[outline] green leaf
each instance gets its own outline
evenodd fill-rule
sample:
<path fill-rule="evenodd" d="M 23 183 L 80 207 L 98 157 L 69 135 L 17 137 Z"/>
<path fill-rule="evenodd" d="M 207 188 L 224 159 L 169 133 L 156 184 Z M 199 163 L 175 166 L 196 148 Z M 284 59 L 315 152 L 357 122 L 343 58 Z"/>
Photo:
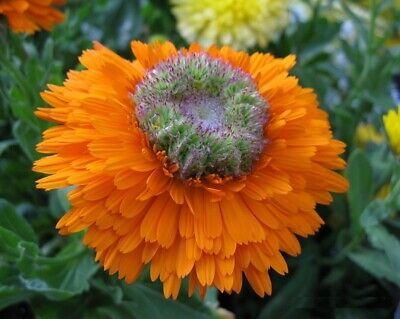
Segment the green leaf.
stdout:
<path fill-rule="evenodd" d="M 400 273 L 398 272 L 398 268 L 394 268 L 390 260 L 386 254 L 380 251 L 372 249 L 363 248 L 359 248 L 358 250 L 350 252 L 347 255 L 352 261 L 365 270 L 377 278 L 382 278 L 387 280 L 399 286 L 400 286 Z"/>
<path fill-rule="evenodd" d="M 13 232 L 17 235 L 24 240 L 33 242 L 37 242 L 37 238 L 35 232 L 27 221 L 16 213 L 15 208 L 11 204 L 4 200 L 0 198 L 0 226 Z"/>
<path fill-rule="evenodd" d="M 24 291 L 43 295 L 49 299 L 54 300 L 65 300 L 83 292 L 89 289 L 89 281 L 98 269 L 91 252 L 82 246 L 79 240 L 74 240 L 64 248 L 55 257 L 46 257 L 40 256 L 38 247 L 35 243 L 23 241 L 17 234 L 0 226 L 0 251 L 3 257 L 14 265 L 18 271 L 14 272 L 18 279 L 15 284 L 24 288 Z"/>
<path fill-rule="evenodd" d="M 31 295 L 31 293 L 19 287 L 0 285 L 0 310 L 5 308 L 11 305 L 28 299 Z"/>
<path fill-rule="evenodd" d="M 49 211 L 52 216 L 57 219 L 61 218 L 70 208 L 70 203 L 67 197 L 68 192 L 72 191 L 72 187 L 66 187 L 66 188 L 54 190 L 50 191 L 49 196 Z"/>
<path fill-rule="evenodd" d="M 8 201 L 17 203 L 23 201 L 30 200 L 32 195 L 36 193 L 34 185 L 35 174 L 30 173 L 32 164 L 21 152 L 19 147 L 15 147 L 15 152 L 11 152 L 9 156 L 0 159 L 0 198 L 6 198 Z M 17 157 L 12 155 L 17 154 Z"/>
<path fill-rule="evenodd" d="M 105 294 L 116 304 L 120 304 L 123 300 L 123 293 L 121 287 L 107 283 L 104 281 L 99 279 L 95 279 L 91 281 L 91 286 L 97 289 L 101 292 Z"/>
<path fill-rule="evenodd" d="M 29 96 L 26 96 L 25 92 L 17 87 L 13 87 L 10 91 L 10 106 L 14 116 L 23 122 L 35 127 L 39 124 L 39 120 L 34 114 L 34 108 L 35 106 Z"/>
<path fill-rule="evenodd" d="M 10 139 L 8 140 L 4 140 L 0 142 L 0 156 L 11 146 L 16 145 L 17 143 L 14 139 Z"/>
<path fill-rule="evenodd" d="M 209 307 L 213 309 L 215 309 L 217 308 L 219 304 L 218 299 L 218 290 L 215 288 L 208 288 L 204 299 L 204 303 Z"/>
<path fill-rule="evenodd" d="M 372 226 L 377 225 L 382 221 L 389 217 L 393 210 L 387 205 L 385 201 L 377 199 L 378 200 L 375 200 L 371 201 L 365 209 L 360 218 L 360 222 L 363 228 L 366 229 Z"/>
<path fill-rule="evenodd" d="M 21 282 L 27 290 L 39 292 L 52 300 L 63 300 L 71 297 L 89 289 L 89 281 L 98 269 L 98 265 L 94 262 L 94 258 L 92 252 L 83 247 L 80 241 L 75 240 L 68 245 L 58 254 L 54 257 L 50 258 L 41 257 L 37 259 L 37 263 L 32 267 L 31 271 L 25 271 L 21 277 Z"/>
<path fill-rule="evenodd" d="M 379 224 L 383 221 L 387 219 L 399 208 L 398 203 L 400 195 L 400 180 L 394 186 L 388 196 L 384 199 L 376 199 L 370 202 L 362 214 L 360 220 L 362 227 L 366 229 L 371 226 L 374 226 Z"/>
<path fill-rule="evenodd" d="M 370 242 L 375 248 L 383 250 L 386 254 L 390 262 L 391 266 L 395 269 L 400 269 L 400 241 L 393 235 L 388 232 L 383 226 L 379 225 L 380 226 L 372 226 L 367 229 L 367 234 Z"/>
<path fill-rule="evenodd" d="M 69 201 L 67 197 L 67 195 L 72 189 L 72 187 L 65 187 L 67 188 L 60 189 L 56 191 L 59 202 L 61 207 L 64 211 L 65 212 L 69 210 L 71 206 Z"/>
<path fill-rule="evenodd" d="M 277 318 L 284 319 L 299 318 L 299 315 L 302 315 L 303 309 L 301 308 L 309 308 L 310 304 L 313 300 L 313 289 L 317 282 L 318 270 L 315 263 L 304 263 L 296 272 L 291 279 L 276 295 L 274 294 L 263 309 L 258 318 L 261 319 Z"/>
<path fill-rule="evenodd" d="M 13 130 L 13 134 L 17 141 L 20 146 L 26 155 L 31 161 L 38 158 L 38 154 L 35 150 L 36 145 L 40 140 L 40 132 L 25 122 L 18 121 L 14 123 Z"/>
<path fill-rule="evenodd" d="M 18 250 L 18 246 L 21 241 L 21 238 L 13 232 L 5 228 L 0 226 L 0 252 L 3 252 L 2 257 L 6 257 L 17 258 L 19 254 Z"/>
<path fill-rule="evenodd" d="M 388 309 L 366 309 L 344 308 L 340 308 L 335 310 L 335 319 L 369 319 L 384 318 L 388 318 L 389 313 Z"/>
<path fill-rule="evenodd" d="M 183 279 L 180 293 L 177 300 L 165 299 L 163 292 L 162 285 L 159 281 L 155 282 L 150 282 L 148 267 L 146 267 L 138 280 L 134 283 L 129 285 L 113 276 L 109 276 L 100 272 L 101 277 L 91 281 L 93 288 L 90 293 L 95 293 L 98 297 L 97 304 L 94 308 L 87 311 L 86 319 L 92 318 L 89 314 L 97 313 L 93 318 L 113 318 L 120 319 L 125 318 L 129 319 L 136 318 L 142 319 L 150 318 L 154 319 L 163 318 L 194 318 L 198 319 L 205 318 L 215 318 L 213 311 L 217 305 L 217 296 L 216 289 L 211 289 L 211 293 L 206 295 L 206 298 L 202 302 L 196 293 L 191 297 L 187 296 L 188 285 L 188 281 Z"/>
<path fill-rule="evenodd" d="M 385 200 L 386 203 L 394 210 L 400 210 L 400 176 L 395 174 L 393 174 L 392 179 L 396 181 L 397 181 L 393 187 L 391 191 Z"/>
<path fill-rule="evenodd" d="M 348 197 L 350 208 L 351 218 L 353 231 L 355 234 L 359 233 L 360 227 L 360 217 L 363 211 L 371 199 L 373 194 L 373 187 L 372 168 L 364 152 L 360 150 L 356 150 L 351 155 L 348 162 L 347 175 L 349 180 L 350 186 L 348 193 Z"/>
<path fill-rule="evenodd" d="M 49 214 L 54 218 L 58 220 L 59 219 L 65 214 L 65 211 L 61 205 L 59 198 L 58 191 L 59 190 L 51 190 L 49 193 Z"/>
<path fill-rule="evenodd" d="M 39 248 L 35 243 L 31 242 L 20 242 L 18 246 L 18 250 L 19 254 L 18 260 L 16 261 L 16 265 L 20 271 L 21 272 L 23 273 L 30 272 L 32 268 L 34 268 L 38 258 L 39 258 Z"/>
<path fill-rule="evenodd" d="M 203 319 L 210 318 L 211 314 L 210 310 L 194 297 L 190 298 L 182 295 L 175 301 L 169 299 L 165 299 L 159 285 L 139 283 L 140 282 L 130 285 L 123 285 L 123 290 L 126 300 L 117 308 L 125 311 L 132 316 L 127 318 L 150 319 L 185 319 L 189 318 L 194 319 Z"/>

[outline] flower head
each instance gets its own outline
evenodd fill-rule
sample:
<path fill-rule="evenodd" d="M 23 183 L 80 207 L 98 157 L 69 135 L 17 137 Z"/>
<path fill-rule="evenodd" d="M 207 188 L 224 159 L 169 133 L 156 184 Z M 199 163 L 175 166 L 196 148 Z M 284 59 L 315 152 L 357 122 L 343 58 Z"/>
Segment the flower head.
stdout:
<path fill-rule="evenodd" d="M 384 124 L 385 128 L 389 141 L 394 153 L 399 154 L 400 154 L 400 105 L 397 112 L 395 110 L 391 110 L 385 115 L 383 117 Z"/>
<path fill-rule="evenodd" d="M 189 42 L 197 41 L 202 45 L 207 46 L 212 44 L 227 45 L 237 49 L 244 49 L 252 47 L 257 44 L 261 46 L 266 46 L 269 41 L 277 36 L 279 31 L 288 23 L 288 7 L 289 1 L 285 0 L 222 0 L 218 1 L 210 0 L 200 0 L 196 1 L 188 0 L 171 0 L 173 7 L 173 12 L 177 19 L 179 33 Z"/>
<path fill-rule="evenodd" d="M 356 133 L 356 143 L 361 147 L 365 147 L 368 143 L 381 144 L 384 140 L 384 136 L 382 133 L 378 132 L 376 128 L 371 124 L 362 123 L 357 126 Z"/>
<path fill-rule="evenodd" d="M 300 254 L 300 245 L 295 235 L 307 236 L 315 233 L 323 222 L 315 210 L 317 203 L 328 204 L 332 199 L 330 192 L 344 192 L 347 187 L 346 179 L 331 170 L 344 168 L 345 162 L 337 156 L 344 151 L 344 143 L 333 139 L 326 113 L 318 108 L 316 97 L 312 90 L 301 88 L 296 78 L 287 74 L 296 61 L 292 55 L 279 60 L 268 54 L 236 52 L 227 47 L 202 49 L 197 43 L 179 51 L 170 43 L 148 45 L 133 41 L 132 48 L 137 60 L 127 61 L 99 44 L 82 54 L 80 60 L 87 70 L 70 72 L 63 86 L 50 86 L 41 96 L 52 108 L 39 108 L 36 114 L 41 118 L 58 124 L 44 132 L 44 141 L 37 145 L 38 151 L 50 155 L 35 162 L 34 170 L 51 175 L 38 180 L 38 187 L 48 190 L 74 185 L 68 196 L 73 208 L 56 224 L 62 235 L 87 229 L 83 242 L 96 250 L 96 257 L 111 274 L 116 272 L 128 282 L 135 281 L 145 264 L 150 264 L 151 279 L 163 281 L 165 297 L 177 297 L 183 277 L 189 277 L 189 294 L 198 288 L 203 296 L 210 285 L 228 293 L 241 291 L 243 273 L 259 296 L 271 293 L 271 284 L 268 272 L 271 268 L 283 275 L 288 271 L 282 252 L 294 255 Z"/>
<path fill-rule="evenodd" d="M 16 32 L 33 33 L 38 30 L 43 29 L 50 31 L 56 23 L 61 23 L 65 16 L 59 11 L 53 8 L 52 5 L 61 5 L 65 3 L 65 0 L 49 0 L 45 1 L 31 0 L 0 0 L 0 16 L 5 15 L 12 30 Z"/>

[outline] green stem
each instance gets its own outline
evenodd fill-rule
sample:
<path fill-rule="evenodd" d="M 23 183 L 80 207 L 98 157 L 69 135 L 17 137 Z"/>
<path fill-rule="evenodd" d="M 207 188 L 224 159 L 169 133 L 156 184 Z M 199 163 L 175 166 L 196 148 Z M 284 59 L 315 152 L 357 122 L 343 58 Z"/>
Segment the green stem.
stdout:
<path fill-rule="evenodd" d="M 29 97 L 30 101 L 34 102 L 34 98 L 31 94 L 31 90 L 26 81 L 23 75 L 7 58 L 4 53 L 0 51 L 0 64 L 7 75 L 11 76 L 15 81 L 18 86 L 22 89 L 25 95 Z"/>
<path fill-rule="evenodd" d="M 370 75 L 372 59 L 376 51 L 375 40 L 376 25 L 378 14 L 378 5 L 376 0 L 371 0 L 371 8 L 372 6 L 370 17 L 367 40 L 367 48 L 364 61 L 364 65 L 362 69 L 361 73 L 357 80 L 351 93 L 347 97 L 343 103 L 346 106 L 350 106 L 352 101 L 353 100 L 358 97 Z M 343 0 L 340 2 L 345 10 L 346 11 L 350 11 L 350 10 Z"/>
<path fill-rule="evenodd" d="M 340 251 L 336 256 L 327 258 L 321 258 L 319 262 L 323 265 L 335 265 L 340 263 L 346 259 L 348 253 L 355 247 L 359 244 L 361 240 L 361 236 L 357 236 L 352 239 L 347 245 L 340 249 Z"/>

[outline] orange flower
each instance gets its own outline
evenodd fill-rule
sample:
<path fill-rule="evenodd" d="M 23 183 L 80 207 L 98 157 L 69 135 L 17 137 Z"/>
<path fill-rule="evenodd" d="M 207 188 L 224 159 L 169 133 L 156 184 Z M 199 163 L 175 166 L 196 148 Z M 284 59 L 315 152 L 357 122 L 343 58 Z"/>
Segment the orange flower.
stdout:
<path fill-rule="evenodd" d="M 289 271 L 281 252 L 294 256 L 302 251 L 295 235 L 305 237 L 315 233 L 324 222 L 315 211 L 316 203 L 329 204 L 332 200 L 330 192 L 345 192 L 348 186 L 347 180 L 331 170 L 344 168 L 345 162 L 337 156 L 344 151 L 345 144 L 333 139 L 326 113 L 319 108 L 313 90 L 300 87 L 296 78 L 287 74 L 296 61 L 293 55 L 280 60 L 268 54 L 235 52 L 230 47 L 202 49 L 197 43 L 179 51 L 170 43 L 149 45 L 132 41 L 132 48 L 137 60 L 127 61 L 98 43 L 80 57 L 80 61 L 87 69 L 83 71 L 70 71 L 63 86 L 49 85 L 49 90 L 41 95 L 52 108 L 39 108 L 36 113 L 40 118 L 59 124 L 44 132 L 44 141 L 37 145 L 38 152 L 51 154 L 35 162 L 34 171 L 52 174 L 39 180 L 38 187 L 46 190 L 74 186 L 68 195 L 73 208 L 56 224 L 62 235 L 87 229 L 84 239 L 85 244 L 96 250 L 96 258 L 110 274 L 117 273 L 128 282 L 134 282 L 146 264 L 150 264 L 151 279 L 163 281 L 165 297 L 177 298 L 183 278 L 189 276 L 189 295 L 198 287 L 202 296 L 211 285 L 228 293 L 241 291 L 243 273 L 258 295 L 271 294 L 270 268 L 283 275 Z M 219 147 L 227 148 L 216 156 Z M 250 126 L 244 126 L 248 118 Z"/>
<path fill-rule="evenodd" d="M 5 15 L 13 32 L 18 32 L 33 33 L 41 28 L 51 32 L 54 24 L 63 22 L 64 17 L 63 13 L 51 7 L 52 4 L 61 5 L 65 3 L 65 0 L 0 0 L 0 15 Z"/>

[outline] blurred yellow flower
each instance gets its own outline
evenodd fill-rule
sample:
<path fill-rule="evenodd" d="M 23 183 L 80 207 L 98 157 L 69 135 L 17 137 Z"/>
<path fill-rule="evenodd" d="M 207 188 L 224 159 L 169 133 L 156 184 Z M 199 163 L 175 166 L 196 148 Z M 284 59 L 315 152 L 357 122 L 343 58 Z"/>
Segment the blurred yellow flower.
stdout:
<path fill-rule="evenodd" d="M 179 33 L 189 42 L 198 42 L 204 46 L 208 46 L 212 44 L 223 45 L 228 45 L 236 49 L 243 49 L 250 48 L 257 44 L 263 47 L 272 39 L 287 25 L 289 0 L 196 0 L 171 0 L 173 7 L 173 12 L 177 19 L 177 25 Z"/>
<path fill-rule="evenodd" d="M 400 105 L 396 113 L 396 110 L 390 110 L 387 114 L 383 116 L 384 125 L 386 130 L 387 135 L 389 139 L 390 144 L 393 150 L 396 154 L 400 154 Z"/>
<path fill-rule="evenodd" d="M 386 184 L 382 186 L 377 193 L 376 196 L 377 199 L 385 199 L 390 193 L 392 189 L 390 184 Z"/>
<path fill-rule="evenodd" d="M 377 131 L 375 127 L 371 124 L 362 123 L 360 124 L 359 124 L 356 130 L 356 142 L 359 147 L 365 147 L 366 144 L 371 143 L 379 144 L 383 142 L 384 140 L 384 135 Z"/>

